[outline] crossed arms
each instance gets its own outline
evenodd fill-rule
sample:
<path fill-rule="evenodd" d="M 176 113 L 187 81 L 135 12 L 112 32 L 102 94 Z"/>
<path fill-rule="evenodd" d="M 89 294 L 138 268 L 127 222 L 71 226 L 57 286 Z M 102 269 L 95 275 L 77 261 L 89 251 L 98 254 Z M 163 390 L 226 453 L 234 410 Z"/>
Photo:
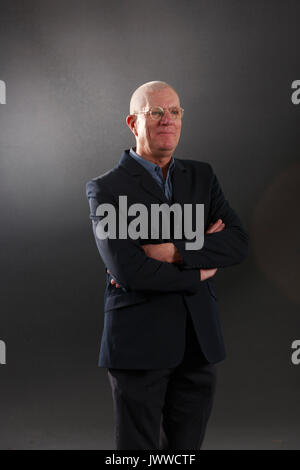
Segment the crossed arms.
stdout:
<path fill-rule="evenodd" d="M 225 199 L 217 179 L 212 171 L 211 199 L 208 219 L 211 223 L 204 236 L 204 244 L 201 250 L 185 250 L 185 240 L 174 240 L 170 243 L 141 245 L 137 240 L 129 239 L 99 239 L 96 235 L 96 227 L 101 218 L 95 214 L 99 204 L 108 203 L 113 204 L 118 214 L 118 207 L 117 202 L 110 190 L 101 179 L 89 181 L 86 186 L 86 193 L 90 207 L 90 217 L 92 221 L 94 235 L 100 255 L 108 271 L 113 278 L 112 283 L 127 290 L 138 291 L 179 292 L 193 294 L 198 291 L 200 282 L 215 274 L 217 268 L 231 266 L 239 263 L 248 255 L 248 237 L 242 227 L 238 217 Z"/>
<path fill-rule="evenodd" d="M 146 244 L 142 246 L 147 256 L 163 262 L 174 263 L 182 263 L 182 257 L 177 247 L 172 243 L 164 243 L 160 244 Z M 206 234 L 211 233 L 215 233 L 220 231 L 224 229 L 225 225 L 220 218 L 217 222 L 210 224 L 209 228 L 206 232 Z M 217 268 L 212 268 L 208 269 L 200 269 L 200 280 L 203 281 L 215 275 Z M 122 287 L 113 279 L 111 279 L 111 284 L 118 288 Z M 106 271 L 109 273 L 111 272 L 108 270 Z"/>

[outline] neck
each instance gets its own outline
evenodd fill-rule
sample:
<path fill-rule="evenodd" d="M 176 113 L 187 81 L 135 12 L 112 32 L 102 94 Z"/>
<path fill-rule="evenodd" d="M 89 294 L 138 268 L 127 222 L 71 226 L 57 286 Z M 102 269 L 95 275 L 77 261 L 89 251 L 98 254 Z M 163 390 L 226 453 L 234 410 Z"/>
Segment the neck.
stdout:
<path fill-rule="evenodd" d="M 155 153 L 151 152 L 147 152 L 141 149 L 137 146 L 138 147 L 134 148 L 135 152 L 143 158 L 161 167 L 164 175 L 164 169 L 167 173 L 172 157 L 172 151 L 159 151 Z"/>

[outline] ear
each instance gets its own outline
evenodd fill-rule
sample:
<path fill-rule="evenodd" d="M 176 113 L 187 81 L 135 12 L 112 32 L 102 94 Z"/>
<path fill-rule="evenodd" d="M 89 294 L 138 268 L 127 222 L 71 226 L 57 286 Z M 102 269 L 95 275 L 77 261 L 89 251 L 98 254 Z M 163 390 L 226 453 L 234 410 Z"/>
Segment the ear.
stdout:
<path fill-rule="evenodd" d="M 128 115 L 126 118 L 126 122 L 128 126 L 135 136 L 139 136 L 138 135 L 136 127 L 136 116 L 134 115 Z"/>

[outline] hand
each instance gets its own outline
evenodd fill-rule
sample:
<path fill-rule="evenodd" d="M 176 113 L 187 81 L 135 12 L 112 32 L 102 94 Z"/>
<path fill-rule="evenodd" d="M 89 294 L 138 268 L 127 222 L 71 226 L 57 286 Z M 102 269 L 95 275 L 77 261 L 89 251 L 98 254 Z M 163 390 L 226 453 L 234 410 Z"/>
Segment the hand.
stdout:
<path fill-rule="evenodd" d="M 159 261 L 173 263 L 181 262 L 182 260 L 181 256 L 178 250 L 173 243 L 163 243 L 161 244 L 148 244 L 142 245 L 143 250 L 144 248 L 145 253 L 148 257 L 153 258 Z"/>
<path fill-rule="evenodd" d="M 219 232 L 220 231 L 224 229 L 225 225 L 222 221 L 222 219 L 217 219 L 219 220 L 214 223 L 211 223 L 208 228 L 206 232 L 205 232 L 206 234 Z"/>
<path fill-rule="evenodd" d="M 112 285 L 115 285 L 115 287 L 120 288 L 122 287 L 113 279 L 110 280 L 112 281 L 110 281 Z M 110 271 L 107 269 L 107 273 L 111 274 L 110 273 Z"/>
<path fill-rule="evenodd" d="M 208 269 L 200 269 L 200 280 L 203 281 L 204 281 L 215 275 L 217 271 L 217 268 L 212 268 Z"/>
<path fill-rule="evenodd" d="M 159 261 L 173 263 L 181 263 L 182 259 L 181 255 L 176 246 L 172 243 L 164 243 L 160 244 L 146 244 L 142 246 L 147 256 L 155 259 Z M 224 229 L 225 225 L 220 218 L 217 222 L 211 223 L 209 227 L 205 233 L 215 233 L 220 231 Z"/>
<path fill-rule="evenodd" d="M 181 262 L 181 256 L 179 252 L 173 243 L 163 243 L 161 244 L 146 244 L 142 246 L 147 256 L 155 259 L 159 261 L 170 262 L 168 263 L 177 262 Z M 118 288 L 122 287 L 113 279 L 109 282 L 116 287 Z M 107 273 L 111 273 L 110 272 L 107 268 Z"/>
<path fill-rule="evenodd" d="M 218 221 L 209 225 L 209 227 L 205 233 L 207 234 L 211 233 L 215 233 L 223 230 L 225 226 L 225 225 L 222 221 L 222 219 L 218 219 Z M 215 275 L 217 271 L 217 268 L 212 268 L 208 269 L 200 269 L 200 277 L 201 281 L 204 281 Z"/>
<path fill-rule="evenodd" d="M 142 245 L 146 255 L 159 261 L 173 263 L 178 263 L 182 262 L 182 258 L 178 250 L 173 243 L 163 243 L 161 244 L 146 244 Z M 209 227 L 205 233 L 215 233 L 220 231 L 224 229 L 225 225 L 220 218 L 217 222 L 211 223 Z M 211 268 L 209 269 L 200 269 L 201 282 L 215 275 L 217 268 Z M 118 288 L 122 287 L 113 279 L 110 280 L 111 284 Z M 107 268 L 107 272 L 110 273 L 110 272 Z"/>

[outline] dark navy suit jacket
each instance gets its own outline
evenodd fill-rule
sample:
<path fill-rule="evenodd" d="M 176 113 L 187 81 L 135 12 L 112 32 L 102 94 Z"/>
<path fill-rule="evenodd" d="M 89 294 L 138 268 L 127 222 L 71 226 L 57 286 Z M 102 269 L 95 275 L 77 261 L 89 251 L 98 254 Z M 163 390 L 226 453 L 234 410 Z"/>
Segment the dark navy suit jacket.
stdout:
<path fill-rule="evenodd" d="M 86 194 L 89 202 L 93 231 L 98 249 L 105 266 L 111 274 L 106 273 L 106 288 L 104 296 L 104 327 L 102 335 L 98 367 L 133 369 L 150 369 L 175 367 L 183 359 L 185 344 L 185 326 L 187 309 L 191 315 L 199 342 L 203 352 L 209 362 L 214 363 L 223 360 L 226 355 L 219 317 L 218 305 L 213 278 L 200 282 L 200 268 L 225 268 L 239 263 L 248 255 L 248 237 L 243 228 L 240 220 L 225 198 L 218 181 L 209 163 L 175 158 L 175 166 L 172 178 L 173 190 L 173 202 L 181 204 L 204 204 L 205 232 L 210 223 L 221 218 L 226 225 L 223 231 L 212 234 L 205 234 L 203 247 L 199 250 L 185 250 L 185 238 L 180 240 L 172 238 L 168 239 L 110 239 L 100 240 L 96 235 L 96 226 L 101 218 L 95 214 L 99 204 L 110 203 L 118 210 L 119 195 L 126 195 L 128 206 L 135 203 L 143 203 L 150 210 L 151 204 L 169 203 L 162 190 L 146 169 L 132 158 L 126 149 L 117 165 L 109 171 L 89 181 L 86 186 Z M 148 243 L 164 243 L 173 242 L 180 252 L 183 260 L 182 264 L 162 262 L 146 256 L 142 245 Z M 124 289 L 117 288 L 110 283 L 112 276 Z M 128 216 L 128 223 L 133 219 Z"/>

